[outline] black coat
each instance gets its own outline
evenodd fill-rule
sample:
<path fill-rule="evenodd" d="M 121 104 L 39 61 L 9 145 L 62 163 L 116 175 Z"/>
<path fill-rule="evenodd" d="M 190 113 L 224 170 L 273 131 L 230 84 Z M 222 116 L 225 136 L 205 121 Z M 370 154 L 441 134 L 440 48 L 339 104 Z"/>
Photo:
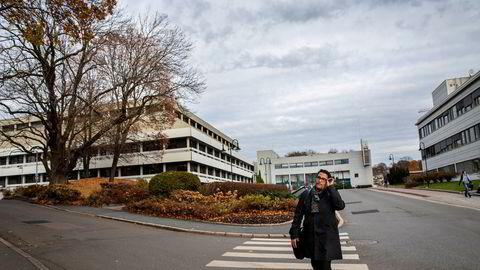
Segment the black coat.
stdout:
<path fill-rule="evenodd" d="M 344 210 L 345 204 L 337 190 L 332 186 L 320 193 L 319 213 L 311 214 L 312 191 L 307 191 L 303 192 L 298 202 L 290 231 L 289 231 L 291 239 L 299 238 L 300 231 L 302 220 L 304 217 L 303 226 L 304 234 L 302 247 L 305 247 L 305 257 L 317 260 L 338 260 L 342 259 L 342 255 L 338 229 L 338 222 L 335 215 L 335 210 Z"/>

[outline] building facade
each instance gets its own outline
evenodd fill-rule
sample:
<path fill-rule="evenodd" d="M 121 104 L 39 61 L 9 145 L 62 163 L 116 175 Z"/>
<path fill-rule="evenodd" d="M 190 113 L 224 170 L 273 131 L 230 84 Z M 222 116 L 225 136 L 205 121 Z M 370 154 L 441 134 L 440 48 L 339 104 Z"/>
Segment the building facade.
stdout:
<path fill-rule="evenodd" d="M 272 150 L 267 150 L 257 151 L 257 159 L 255 163 L 256 174 L 260 173 L 265 183 L 287 185 L 293 190 L 306 186 L 314 184 L 316 175 L 320 169 L 327 169 L 336 179 L 339 184 L 350 184 L 352 187 L 373 185 L 373 174 L 371 164 L 371 154 L 366 143 L 362 143 L 362 149 L 359 151 L 353 151 L 345 153 L 319 154 L 305 156 L 285 157 L 281 157 Z"/>
<path fill-rule="evenodd" d="M 480 175 L 480 71 L 472 76 L 463 78 L 446 80 L 432 93 L 434 104 L 433 108 L 420 117 L 416 123 L 420 142 L 420 147 L 423 163 L 423 167 L 430 171 L 444 171 L 461 173 L 464 170 L 478 178 Z"/>
<path fill-rule="evenodd" d="M 159 173 L 167 171 L 186 171 L 198 175 L 202 182 L 229 181 L 252 182 L 254 164 L 238 153 L 238 141 L 232 139 L 195 115 L 188 112 L 177 112 L 177 118 L 173 126 L 164 132 L 168 139 L 168 144 L 162 144 L 157 141 L 152 141 L 148 136 L 127 144 L 118 164 L 117 177 L 121 178 L 148 179 Z M 42 163 L 38 161 L 38 156 L 42 153 L 26 155 L 15 148 L 0 146 L 0 186 L 18 186 L 45 182 L 49 181 Z M 99 147 L 90 162 L 90 177 L 108 177 L 112 162 L 112 155 Z M 10 131 L 14 132 L 22 127 L 9 121 L 1 121 L 0 127 L 4 131 Z M 83 178 L 83 167 L 80 161 L 69 179 L 78 179 Z M 27 125 L 38 125 L 38 122 L 31 122 Z"/>

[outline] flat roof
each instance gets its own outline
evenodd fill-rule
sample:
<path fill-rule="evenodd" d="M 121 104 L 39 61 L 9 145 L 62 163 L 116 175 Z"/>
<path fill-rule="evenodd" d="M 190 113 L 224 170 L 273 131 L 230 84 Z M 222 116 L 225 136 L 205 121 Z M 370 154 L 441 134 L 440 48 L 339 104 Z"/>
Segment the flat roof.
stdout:
<path fill-rule="evenodd" d="M 427 118 L 437 111 L 441 109 L 444 105 L 457 96 L 462 92 L 469 86 L 479 79 L 480 77 L 480 71 L 479 71 L 457 89 L 449 95 L 447 97 L 442 103 L 436 106 L 435 106 L 423 115 L 418 119 L 415 125 L 417 126 Z"/>

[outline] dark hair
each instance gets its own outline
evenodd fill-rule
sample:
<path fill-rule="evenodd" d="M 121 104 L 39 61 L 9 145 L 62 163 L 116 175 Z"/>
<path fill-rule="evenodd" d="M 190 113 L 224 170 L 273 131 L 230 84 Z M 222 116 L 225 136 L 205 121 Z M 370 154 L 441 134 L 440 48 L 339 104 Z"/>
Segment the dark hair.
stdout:
<path fill-rule="evenodd" d="M 328 178 L 331 178 L 332 177 L 329 171 L 325 170 L 326 169 L 322 169 L 318 171 L 317 176 L 321 173 L 323 173 L 327 174 Z"/>

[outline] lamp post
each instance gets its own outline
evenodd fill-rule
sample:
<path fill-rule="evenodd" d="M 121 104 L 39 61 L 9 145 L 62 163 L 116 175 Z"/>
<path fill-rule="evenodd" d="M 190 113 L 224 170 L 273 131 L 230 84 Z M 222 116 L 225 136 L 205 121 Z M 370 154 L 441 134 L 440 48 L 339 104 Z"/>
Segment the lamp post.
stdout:
<path fill-rule="evenodd" d="M 232 153 L 232 149 L 236 150 L 236 151 L 240 150 L 239 143 L 237 139 L 233 139 L 231 145 L 227 145 L 230 154 L 231 172 L 231 178 L 233 182 L 233 166 Z M 224 144 L 222 144 L 222 152 L 226 152 L 225 147 L 224 149 Z"/>
<path fill-rule="evenodd" d="M 392 154 L 389 155 L 389 160 L 392 160 L 392 171 L 394 171 L 394 155 Z M 388 181 L 387 179 L 387 183 L 386 187 L 388 187 Z"/>
<path fill-rule="evenodd" d="M 265 183 L 268 183 L 267 176 L 267 164 L 270 165 L 271 163 L 271 159 L 267 157 L 268 158 L 263 159 L 265 158 L 260 158 L 260 162 L 259 165 L 265 165 Z"/>
<path fill-rule="evenodd" d="M 35 151 L 35 161 L 36 165 L 35 172 L 35 182 L 37 185 L 39 181 L 38 172 L 38 156 L 39 152 L 37 151 Z M 35 146 L 30 149 L 30 153 L 33 150 L 41 149 L 41 147 L 37 146 Z"/>
<path fill-rule="evenodd" d="M 429 175 L 428 174 L 427 160 L 425 152 L 425 144 L 422 142 L 420 142 L 419 147 L 419 151 L 421 151 L 421 156 L 423 161 L 424 157 L 425 157 L 425 176 Z M 426 178 L 427 184 L 427 188 L 429 188 L 429 180 L 427 176 Z"/>

